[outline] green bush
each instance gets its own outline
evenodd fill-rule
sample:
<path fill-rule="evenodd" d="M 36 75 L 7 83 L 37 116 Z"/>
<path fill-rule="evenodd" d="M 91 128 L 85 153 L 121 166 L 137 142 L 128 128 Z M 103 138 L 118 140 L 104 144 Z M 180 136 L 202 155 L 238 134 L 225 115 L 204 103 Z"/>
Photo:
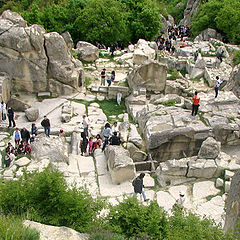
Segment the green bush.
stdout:
<path fill-rule="evenodd" d="M 233 61 L 233 65 L 235 66 L 239 64 L 240 64 L 240 51 L 236 51 L 232 54 L 234 54 Z"/>
<path fill-rule="evenodd" d="M 12 216 L 6 216 L 0 215 L 0 239 L 9 240 L 39 240 L 39 234 L 35 229 L 31 229 L 23 226 L 22 224 L 22 220 L 20 217 Z"/>
<path fill-rule="evenodd" d="M 103 206 L 103 203 L 99 200 L 94 200 L 85 189 L 81 188 L 77 189 L 74 185 L 71 190 L 68 188 L 65 180 L 62 174 L 56 170 L 54 170 L 49 167 L 40 173 L 26 174 L 17 181 L 7 181 L 4 183 L 0 183 L 0 209 L 5 214 L 11 213 L 16 215 L 20 215 L 27 212 L 31 220 L 37 221 L 45 224 L 49 224 L 59 226 L 65 226 L 70 227 L 78 231 L 83 232 L 87 230 L 94 222 L 97 215 Z"/>
<path fill-rule="evenodd" d="M 176 69 L 172 69 L 174 70 L 169 71 L 169 74 L 171 74 L 171 76 L 167 77 L 167 80 L 176 80 L 176 79 L 180 77 L 178 76 L 180 76 L 178 71 Z"/>
<path fill-rule="evenodd" d="M 89 238 L 89 240 L 127 240 L 124 236 L 114 233 L 110 232 L 112 231 L 101 229 L 96 228 L 95 227 L 94 232 L 92 232 Z"/>
<path fill-rule="evenodd" d="M 167 235 L 167 219 L 165 211 L 161 208 L 158 205 L 155 201 L 150 203 L 149 206 L 144 206 L 135 198 L 129 198 L 118 204 L 120 205 L 110 207 L 110 212 L 106 220 L 106 228 L 107 228 L 114 232 L 125 235 L 129 237 L 134 236 L 145 234 L 149 235 L 153 239 L 164 239 Z"/>

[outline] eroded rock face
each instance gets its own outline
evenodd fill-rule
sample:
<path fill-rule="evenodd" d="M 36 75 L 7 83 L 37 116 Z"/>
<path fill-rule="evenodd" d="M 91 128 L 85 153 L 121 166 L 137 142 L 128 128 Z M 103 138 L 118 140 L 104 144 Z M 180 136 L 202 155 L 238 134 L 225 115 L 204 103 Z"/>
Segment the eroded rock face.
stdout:
<path fill-rule="evenodd" d="M 114 184 L 118 184 L 128 180 L 130 180 L 134 178 L 136 174 L 135 166 L 132 159 L 130 158 L 128 150 L 127 150 L 120 146 L 113 146 L 111 145 L 106 148 L 105 152 L 108 162 L 108 167 L 111 175 L 112 181 Z"/>
<path fill-rule="evenodd" d="M 222 38 L 221 34 L 216 31 L 217 30 L 210 28 L 208 28 L 206 29 L 199 34 L 195 39 L 195 40 L 200 41 L 208 41 L 212 38 L 222 40 Z"/>
<path fill-rule="evenodd" d="M 232 179 L 230 190 L 228 194 L 228 197 L 226 203 L 226 218 L 225 222 L 224 231 L 226 232 L 230 230 L 234 230 L 237 234 L 240 234 L 240 229 L 238 228 L 237 230 L 236 225 L 237 223 L 240 219 L 240 171 L 238 171 L 234 176 Z"/>
<path fill-rule="evenodd" d="M 67 227 L 59 227 L 47 225 L 32 221 L 28 220 L 24 220 L 23 223 L 24 226 L 36 229 L 40 234 L 40 240 L 57 240 L 55 239 L 62 240 L 86 240 L 89 238 L 88 234 L 85 234 L 79 233 L 76 231 Z"/>
<path fill-rule="evenodd" d="M 201 0 L 188 0 L 186 8 L 184 12 L 184 18 L 180 21 L 180 25 L 186 25 L 190 26 L 191 22 L 191 18 L 196 15 L 198 8 L 200 4 Z"/>
<path fill-rule="evenodd" d="M 235 66 L 230 76 L 230 78 L 225 88 L 225 89 L 233 91 L 235 95 L 239 97 L 240 95 L 240 64 L 236 65 L 238 66 Z"/>
<path fill-rule="evenodd" d="M 153 61 L 148 61 L 146 62 L 140 66 L 135 68 L 128 74 L 127 79 L 129 85 L 132 90 L 135 87 L 146 87 L 147 92 L 148 91 L 162 91 L 165 89 L 167 73 L 167 69 L 166 65 Z"/>
<path fill-rule="evenodd" d="M 99 58 L 99 49 L 95 46 L 87 42 L 81 41 L 79 41 L 76 46 L 76 51 L 78 55 L 78 57 L 82 60 L 90 62 L 94 61 Z"/>
<path fill-rule="evenodd" d="M 43 134 L 37 136 L 36 140 L 31 144 L 32 150 L 31 155 L 34 160 L 39 161 L 45 159 L 47 159 L 51 162 L 67 162 L 68 160 L 68 148 L 67 143 L 66 143 L 64 138 L 60 137 L 52 138 L 47 137 Z"/>
<path fill-rule="evenodd" d="M 214 138 L 210 137 L 203 142 L 203 143 L 198 154 L 198 156 L 199 158 L 214 159 L 219 155 L 221 146 L 220 142 L 217 142 Z"/>
<path fill-rule="evenodd" d="M 30 108 L 26 110 L 25 113 L 26 118 L 31 122 L 33 122 L 37 120 L 39 116 L 39 109 L 35 108 Z"/>
<path fill-rule="evenodd" d="M 66 85 L 72 89 L 72 92 L 76 91 L 83 81 L 82 66 L 80 61 L 74 59 L 69 52 L 67 45 L 62 36 L 57 33 L 45 33 L 44 28 L 38 25 L 27 26 L 26 22 L 19 14 L 7 10 L 0 16 L 0 47 L 0 71 L 9 74 L 9 81 L 12 83 L 13 91 L 22 91 L 34 93 L 49 91 L 54 92 L 56 95 L 64 93 L 64 91 L 60 92 L 58 87 L 53 84 L 50 86 L 49 81 L 50 79 L 55 82 Z"/>

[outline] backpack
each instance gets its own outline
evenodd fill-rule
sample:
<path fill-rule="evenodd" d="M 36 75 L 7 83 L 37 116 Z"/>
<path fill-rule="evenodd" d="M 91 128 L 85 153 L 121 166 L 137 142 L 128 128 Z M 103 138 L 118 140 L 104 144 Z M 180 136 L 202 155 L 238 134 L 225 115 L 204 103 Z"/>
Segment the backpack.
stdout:
<path fill-rule="evenodd" d="M 132 186 L 135 187 L 137 182 L 137 178 L 135 178 L 132 183 Z"/>

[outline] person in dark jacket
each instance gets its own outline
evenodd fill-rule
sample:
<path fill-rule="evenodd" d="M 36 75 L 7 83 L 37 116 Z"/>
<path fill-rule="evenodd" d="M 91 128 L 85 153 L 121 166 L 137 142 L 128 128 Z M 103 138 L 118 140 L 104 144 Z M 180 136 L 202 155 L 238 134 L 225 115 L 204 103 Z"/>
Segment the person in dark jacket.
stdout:
<path fill-rule="evenodd" d="M 143 179 L 145 175 L 145 173 L 141 173 L 137 178 L 133 180 L 132 184 L 134 187 L 134 192 L 133 196 L 136 196 L 138 193 L 143 195 L 144 201 L 149 201 L 149 199 L 147 199 L 146 195 L 143 189 L 144 187 L 143 183 Z"/>
<path fill-rule="evenodd" d="M 30 138 L 30 134 L 28 130 L 24 127 L 21 131 L 21 137 L 23 141 L 27 144 Z"/>
<path fill-rule="evenodd" d="M 9 129 L 12 125 L 13 122 L 13 127 L 17 126 L 16 125 L 14 119 L 14 112 L 12 108 L 10 107 L 6 108 L 8 109 L 7 112 L 8 117 L 9 121 L 9 126 L 8 127 Z"/>
<path fill-rule="evenodd" d="M 49 138 L 50 132 L 50 121 L 49 120 L 45 115 L 44 118 L 42 122 L 41 121 L 41 125 L 45 128 L 44 129 L 46 136 L 48 136 Z"/>
<path fill-rule="evenodd" d="M 120 137 L 117 136 L 117 132 L 114 132 L 112 137 L 111 137 L 109 141 L 110 141 L 110 145 L 120 145 L 121 143 Z"/>
<path fill-rule="evenodd" d="M 86 155 L 88 143 L 88 138 L 87 140 L 86 133 L 84 132 L 81 133 L 82 140 L 80 141 L 81 155 L 83 156 L 85 153 Z"/>

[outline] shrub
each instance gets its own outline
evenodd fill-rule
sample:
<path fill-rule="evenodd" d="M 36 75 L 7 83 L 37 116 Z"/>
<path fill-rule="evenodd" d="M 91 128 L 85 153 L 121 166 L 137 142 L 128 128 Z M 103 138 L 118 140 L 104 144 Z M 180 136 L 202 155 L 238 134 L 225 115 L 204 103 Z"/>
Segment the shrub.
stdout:
<path fill-rule="evenodd" d="M 110 211 L 108 215 L 106 221 L 106 227 L 114 232 L 125 235 L 129 237 L 132 236 L 136 236 L 140 235 L 145 234 L 149 235 L 152 239 L 162 239 L 166 237 L 167 223 L 166 213 L 163 209 L 159 207 L 156 201 L 151 202 L 148 206 L 144 206 L 138 202 L 136 198 L 129 198 L 118 204 L 120 205 L 110 207 Z"/>
<path fill-rule="evenodd" d="M 234 54 L 233 61 L 233 65 L 236 66 L 236 65 L 240 64 L 240 51 L 235 51 Z"/>
<path fill-rule="evenodd" d="M 65 226 L 70 227 L 78 231 L 83 232 L 87 230 L 94 222 L 98 213 L 103 206 L 101 200 L 94 200 L 84 188 L 77 188 L 73 186 L 71 190 L 68 188 L 65 180 L 62 174 L 56 170 L 54 170 L 49 167 L 40 173 L 26 174 L 17 181 L 7 181 L 4 183 L 0 183 L 0 208 L 4 214 L 12 213 L 13 214 L 20 215 L 27 212 L 31 220 L 37 221 L 45 224 L 49 224 L 59 226 Z"/>
<path fill-rule="evenodd" d="M 167 77 L 167 80 L 177 80 L 175 79 L 179 78 L 179 72 L 175 69 L 171 70 L 173 71 L 169 71 L 169 74 L 171 74 L 171 76 Z"/>
<path fill-rule="evenodd" d="M 0 215 L 0 239 L 9 240 L 39 240 L 39 234 L 35 229 L 31 229 L 23 226 L 22 224 L 22 220 L 20 217 L 12 216 L 6 216 Z"/>

